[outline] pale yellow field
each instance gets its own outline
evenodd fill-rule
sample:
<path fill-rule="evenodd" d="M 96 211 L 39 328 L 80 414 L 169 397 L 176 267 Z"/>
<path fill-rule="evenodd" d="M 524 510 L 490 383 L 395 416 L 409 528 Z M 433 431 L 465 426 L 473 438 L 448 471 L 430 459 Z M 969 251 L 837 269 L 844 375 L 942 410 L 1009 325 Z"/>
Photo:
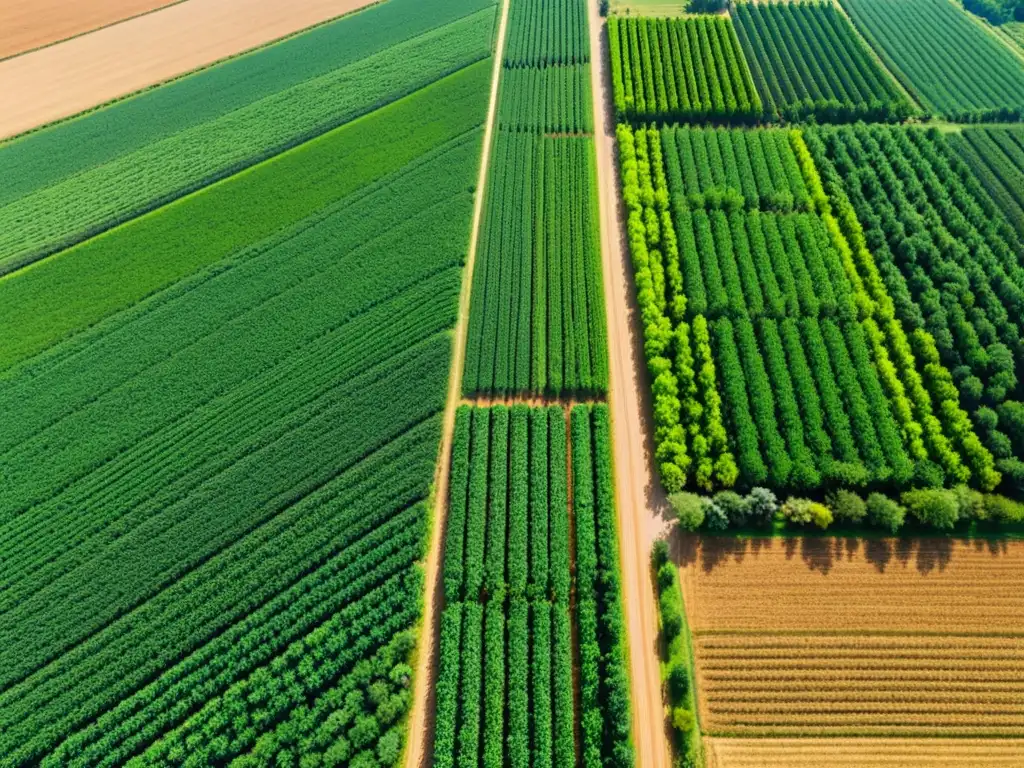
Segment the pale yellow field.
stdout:
<path fill-rule="evenodd" d="M 1024 737 L 1024 542 L 1003 542 L 998 545 L 933 540 L 911 543 L 824 539 L 796 541 L 773 540 L 704 540 L 683 555 L 682 579 L 695 649 L 701 727 L 713 736 Z"/>
<path fill-rule="evenodd" d="M 951 766 L 966 768 L 1019 768 L 1024 754 L 1024 740 L 950 739 L 758 739 L 709 738 L 705 740 L 709 768 L 819 768 L 824 765 L 834 768 L 939 768 Z"/>

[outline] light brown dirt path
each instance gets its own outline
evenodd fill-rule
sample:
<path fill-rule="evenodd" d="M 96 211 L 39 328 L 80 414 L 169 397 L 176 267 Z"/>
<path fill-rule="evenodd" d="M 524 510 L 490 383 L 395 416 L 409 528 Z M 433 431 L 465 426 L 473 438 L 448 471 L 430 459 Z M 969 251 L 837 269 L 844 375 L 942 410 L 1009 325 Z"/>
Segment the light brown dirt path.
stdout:
<path fill-rule="evenodd" d="M 435 684 L 439 651 L 439 615 L 443 607 L 443 584 L 440 577 L 442 546 L 446 530 L 450 460 L 456 410 L 460 404 L 472 281 L 486 188 L 496 118 L 499 80 L 508 15 L 509 0 L 502 0 L 493 64 L 492 79 L 466 264 L 463 273 L 456 327 L 454 331 L 453 351 L 440 450 L 434 483 L 434 509 L 429 549 L 425 566 L 425 603 L 414 683 L 414 697 L 408 724 L 408 739 L 405 758 L 405 768 L 427 768 L 431 763 L 430 747 L 433 741 L 436 697 Z"/>
<path fill-rule="evenodd" d="M 609 400 L 613 424 L 614 460 L 623 582 L 623 594 L 629 640 L 632 695 L 633 735 L 638 767 L 670 766 L 669 746 L 665 731 L 657 640 L 657 611 L 649 557 L 653 541 L 667 527 L 666 504 L 658 480 L 653 476 L 651 434 L 645 419 L 649 412 L 647 375 L 642 362 L 643 343 L 632 288 L 631 269 L 619 205 L 614 120 L 608 110 L 610 87 L 603 22 L 598 11 L 598 0 L 588 0 L 600 214 L 600 230 L 610 357 Z"/>
<path fill-rule="evenodd" d="M 61 41 L 84 33 L 122 21 L 183 0 L 6 0 L 0 6 L 0 60 Z"/>
<path fill-rule="evenodd" d="M 8 137 L 75 114 L 372 4 L 376 0 L 190 0 L 29 53 L 0 62 L 0 138 Z"/>

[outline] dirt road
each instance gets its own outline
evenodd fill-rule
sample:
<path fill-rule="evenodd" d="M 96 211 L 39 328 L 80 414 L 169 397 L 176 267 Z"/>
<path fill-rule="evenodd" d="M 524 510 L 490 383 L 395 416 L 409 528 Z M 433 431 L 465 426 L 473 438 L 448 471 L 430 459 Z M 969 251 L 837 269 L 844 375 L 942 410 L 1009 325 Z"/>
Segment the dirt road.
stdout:
<path fill-rule="evenodd" d="M 0 62 L 0 138 L 8 137 L 91 108 L 372 4 L 376 0 L 190 0 L 29 53 Z"/>
<path fill-rule="evenodd" d="M 92 0 L 85 2 L 78 0 L 8 0 L 0 5 L 0 60 L 119 22 L 183 0 Z"/>
<path fill-rule="evenodd" d="M 430 765 L 435 721 L 435 684 L 439 651 L 439 616 L 443 606 L 443 584 L 440 578 L 442 544 L 446 531 L 450 459 L 456 409 L 460 404 L 473 271 L 482 216 L 497 107 L 499 78 L 508 16 L 509 0 L 502 0 L 493 65 L 492 81 L 483 140 L 483 146 L 466 263 L 461 287 L 447 399 L 442 430 L 442 437 L 434 484 L 434 508 L 431 537 L 425 567 L 425 604 L 415 678 L 413 703 L 408 726 L 409 737 L 405 759 L 405 768 L 426 768 Z"/>
<path fill-rule="evenodd" d="M 638 767 L 645 768 L 671 765 L 663 712 L 657 639 L 657 610 L 648 557 L 654 540 L 668 525 L 664 495 L 652 470 L 652 436 L 645 416 L 650 412 L 647 375 L 643 365 L 643 342 L 632 286 L 631 266 L 621 221 L 615 153 L 615 123 L 608 111 L 610 84 L 606 46 L 597 0 L 588 0 L 589 13 L 600 213 L 600 230 L 607 320 L 610 345 L 610 405 L 613 422 L 614 457 L 625 609 L 630 647 L 634 739 Z"/>

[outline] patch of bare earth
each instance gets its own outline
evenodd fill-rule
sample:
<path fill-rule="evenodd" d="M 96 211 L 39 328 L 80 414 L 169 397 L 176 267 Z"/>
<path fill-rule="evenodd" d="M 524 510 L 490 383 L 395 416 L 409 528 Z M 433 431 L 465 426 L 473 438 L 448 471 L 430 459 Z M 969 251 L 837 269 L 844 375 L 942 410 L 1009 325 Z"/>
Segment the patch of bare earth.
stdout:
<path fill-rule="evenodd" d="M 170 4 L 181 0 L 88 0 L 6 0 L 0 6 L 0 60 L 9 57 L 97 29 Z"/>
<path fill-rule="evenodd" d="M 376 0 L 190 0 L 29 53 L 0 62 L 0 91 L 3 107 L 0 111 L 0 138 L 8 137 L 75 114 L 230 57 L 374 3 Z"/>
<path fill-rule="evenodd" d="M 701 725 L 712 736 L 817 737 L 1024 737 L 1024 541 L 870 540 L 831 538 L 741 540 L 688 537 L 681 550 L 681 575 L 695 648 Z M 780 757 L 778 763 L 719 760 L 720 765 L 801 765 Z M 739 752 L 761 759 L 751 745 L 737 741 Z M 850 765 L 889 765 L 894 763 L 855 762 Z"/>

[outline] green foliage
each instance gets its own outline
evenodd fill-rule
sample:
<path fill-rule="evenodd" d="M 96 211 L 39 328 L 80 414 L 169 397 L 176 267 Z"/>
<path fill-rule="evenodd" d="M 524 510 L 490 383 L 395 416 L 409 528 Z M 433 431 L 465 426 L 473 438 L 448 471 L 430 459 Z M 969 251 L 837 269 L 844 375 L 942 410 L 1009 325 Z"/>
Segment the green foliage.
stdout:
<path fill-rule="evenodd" d="M 953 491 L 942 489 L 919 489 L 906 492 L 901 495 L 901 501 L 907 509 L 920 523 L 944 530 L 952 529 L 960 517 L 960 508 L 956 495 Z"/>
<path fill-rule="evenodd" d="M 867 519 L 874 525 L 886 529 L 893 534 L 897 533 L 904 523 L 906 509 L 894 500 L 878 492 L 869 494 L 866 500 Z"/>
<path fill-rule="evenodd" d="M 508 67 L 541 66 L 560 64 L 577 64 L 589 61 L 589 47 L 586 4 L 583 0 L 523 0 L 510 5 L 504 64 Z"/>
<path fill-rule="evenodd" d="M 703 523 L 705 518 L 704 504 L 701 497 L 695 494 L 682 492 L 669 495 L 669 502 L 672 507 L 680 526 L 687 531 L 697 531 Z"/>
<path fill-rule="evenodd" d="M 911 107 L 874 61 L 845 16 L 831 4 L 792 2 L 765 4 L 743 2 L 734 7 L 737 33 L 754 75 L 766 112 L 793 122 L 813 119 L 819 122 L 899 121 L 910 115 Z"/>
<path fill-rule="evenodd" d="M 654 118 L 685 121 L 713 120 L 752 121 L 762 113 L 761 99 L 753 82 L 730 19 L 719 17 L 697 16 L 683 19 L 655 19 L 624 17 L 609 25 L 609 36 L 615 35 L 615 43 L 610 45 L 614 106 L 621 119 L 642 120 Z"/>
<path fill-rule="evenodd" d="M 896 6 L 884 0 L 843 0 L 842 4 L 859 30 L 888 68 L 917 100 L 933 111 L 952 119 L 967 122 L 1004 122 L 1019 119 L 1024 111 L 1024 65 L 1005 45 L 972 21 L 962 9 L 943 0 L 911 0 Z"/>
<path fill-rule="evenodd" d="M 798 498 L 790 498 L 781 506 L 781 511 L 785 519 L 793 523 L 803 525 L 813 524 L 822 529 L 827 528 L 833 521 L 832 511 L 825 505 L 811 500 Z"/>
<path fill-rule="evenodd" d="M 501 95 L 498 105 L 497 124 L 500 130 L 539 133 L 584 133 L 592 131 L 591 76 L 589 64 L 560 66 L 511 68 L 503 70 L 501 78 Z"/>
<path fill-rule="evenodd" d="M 868 508 L 865 500 L 855 493 L 845 489 L 837 489 L 828 495 L 826 501 L 827 505 L 832 511 L 835 520 L 842 523 L 851 523 L 856 524 L 861 522 L 868 516 Z"/>
<path fill-rule="evenodd" d="M 0 327 L 7 329 L 0 337 L 0 369 L 38 352 L 202 268 L 228 257 L 242 258 L 246 248 L 305 226 L 307 218 L 340 202 L 360 188 L 377 181 L 481 124 L 489 69 L 482 61 L 359 120 L 330 132 L 239 175 L 79 245 L 0 282 Z"/>

